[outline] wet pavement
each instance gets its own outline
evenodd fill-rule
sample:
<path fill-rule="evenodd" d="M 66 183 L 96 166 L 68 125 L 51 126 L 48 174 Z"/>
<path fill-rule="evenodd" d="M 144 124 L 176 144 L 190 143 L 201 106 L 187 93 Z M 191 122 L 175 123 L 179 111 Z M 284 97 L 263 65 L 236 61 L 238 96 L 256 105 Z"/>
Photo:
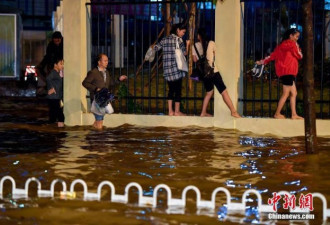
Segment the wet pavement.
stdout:
<path fill-rule="evenodd" d="M 300 193 L 320 192 L 329 200 L 330 174 L 330 138 L 318 138 L 319 154 L 307 156 L 304 152 L 304 137 L 284 138 L 268 136 L 257 136 L 253 134 L 224 129 L 189 127 L 181 128 L 121 126 L 116 128 L 107 128 L 102 131 L 96 131 L 90 126 L 57 128 L 55 124 L 47 124 L 48 111 L 46 101 L 41 99 L 9 97 L 0 99 L 0 178 L 10 174 L 15 180 L 18 188 L 23 188 L 25 181 L 31 177 L 37 177 L 47 190 L 53 180 L 60 177 L 69 184 L 75 179 L 83 179 L 87 183 L 90 192 L 95 192 L 99 183 L 104 180 L 110 180 L 116 187 L 116 193 L 123 194 L 126 185 L 130 182 L 137 182 L 142 186 L 145 196 L 152 196 L 154 187 L 162 182 L 171 188 L 173 197 L 179 198 L 184 188 L 189 185 L 195 185 L 201 191 L 202 199 L 209 199 L 213 190 L 218 187 L 226 187 L 233 197 L 232 201 L 241 201 L 243 192 L 249 189 L 256 189 L 262 194 L 264 205 L 273 193 L 285 190 L 299 197 Z M 109 189 L 102 192 L 102 201 L 82 201 L 82 188 L 78 187 L 77 199 L 71 200 L 61 200 L 58 195 L 53 199 L 36 197 L 36 184 L 31 183 L 29 199 L 11 199 L 10 183 L 5 182 L 4 199 L 0 201 L 0 224 L 234 224 L 238 223 L 275 224 L 263 215 L 257 215 L 248 210 L 244 216 L 239 213 L 226 215 L 225 219 L 221 218 L 221 210 L 216 209 L 212 215 L 199 215 L 196 210 L 194 193 L 189 191 L 185 214 L 168 214 L 165 200 L 160 198 L 157 208 L 137 206 L 137 191 L 133 189 L 129 199 L 129 204 L 113 203 L 109 201 Z M 309 224 L 321 224 L 320 202 L 315 201 L 316 219 Z M 283 221 L 276 224 L 288 224 L 290 221 Z M 253 197 L 250 197 L 251 202 L 253 206 Z M 305 222 L 294 222 L 299 225 Z M 60 190 L 60 186 L 56 186 L 56 190 Z"/>

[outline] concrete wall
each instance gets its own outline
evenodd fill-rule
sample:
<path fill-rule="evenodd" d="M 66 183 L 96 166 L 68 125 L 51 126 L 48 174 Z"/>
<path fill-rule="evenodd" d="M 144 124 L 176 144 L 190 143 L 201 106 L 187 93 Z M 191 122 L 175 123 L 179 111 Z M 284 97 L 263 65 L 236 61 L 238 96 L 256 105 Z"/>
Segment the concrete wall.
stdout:
<path fill-rule="evenodd" d="M 66 118 L 65 123 L 68 125 L 82 125 L 82 110 L 86 108 L 86 91 L 81 84 L 87 73 L 87 67 L 88 63 L 87 54 L 88 46 L 87 37 L 88 39 L 87 33 L 89 25 L 87 18 L 88 13 L 85 4 L 90 0 L 62 0 L 63 22 L 64 50 L 64 103 L 65 101 L 64 113 Z"/>
<path fill-rule="evenodd" d="M 225 84 L 226 84 L 227 90 L 234 104 L 235 108 L 237 108 L 238 98 L 238 84 L 241 72 L 241 49 L 243 49 L 243 45 L 241 42 L 241 24 L 240 1 L 230 1 L 218 2 L 216 7 L 215 28 L 215 41 L 217 49 L 215 59 L 217 68 L 218 68 Z M 214 111 L 214 126 L 225 128 L 234 128 L 236 120 L 230 115 L 230 111 L 223 101 L 219 93 L 215 88 Z"/>
<path fill-rule="evenodd" d="M 94 118 L 93 114 L 87 112 L 86 90 L 82 87 L 81 83 L 90 67 L 90 62 L 87 56 L 90 56 L 89 25 L 89 17 L 90 13 L 85 5 L 90 0 L 63 0 L 63 34 L 65 39 L 64 44 L 65 75 L 64 82 L 64 111 L 66 118 L 65 123 L 70 126 L 77 125 L 89 125 L 93 124 Z M 214 98 L 214 117 L 204 118 L 197 116 L 187 116 L 183 117 L 148 115 L 116 114 L 106 115 L 104 125 L 108 127 L 115 127 L 125 124 L 129 124 L 143 126 L 160 126 L 175 127 L 190 126 L 213 127 L 236 129 L 243 131 L 249 131 L 259 134 L 269 134 L 281 136 L 300 136 L 304 135 L 304 121 L 290 120 L 278 120 L 270 118 L 245 118 L 235 119 L 230 116 L 230 111 L 224 103 L 220 95 L 216 90 Z M 215 40 L 217 45 L 216 62 L 235 106 L 240 111 L 241 107 L 238 107 L 237 99 L 242 90 L 242 54 L 243 50 L 242 39 L 242 33 L 241 6 L 239 0 L 228 0 L 224 2 L 218 2 L 216 7 Z M 317 120 L 317 132 L 319 136 L 323 136 L 330 135 L 330 120 Z"/>
<path fill-rule="evenodd" d="M 113 114 L 105 116 L 104 125 L 107 127 L 116 127 L 125 124 L 150 127 L 156 126 L 173 127 L 185 127 L 189 126 L 210 127 L 214 127 L 225 128 L 220 126 L 215 125 L 216 117 L 201 117 L 197 116 L 175 117 L 156 115 L 144 115 L 122 114 Z M 304 120 L 292 120 L 290 119 L 280 120 L 269 118 L 241 118 L 239 119 L 234 119 L 233 122 L 234 126 L 227 129 L 234 129 L 246 132 L 251 132 L 262 135 L 271 135 L 285 137 L 304 136 Z M 317 134 L 319 136 L 330 136 L 330 120 L 316 120 Z M 82 118 L 82 125 L 91 125 L 94 121 L 94 116 L 90 113 L 83 113 Z"/>

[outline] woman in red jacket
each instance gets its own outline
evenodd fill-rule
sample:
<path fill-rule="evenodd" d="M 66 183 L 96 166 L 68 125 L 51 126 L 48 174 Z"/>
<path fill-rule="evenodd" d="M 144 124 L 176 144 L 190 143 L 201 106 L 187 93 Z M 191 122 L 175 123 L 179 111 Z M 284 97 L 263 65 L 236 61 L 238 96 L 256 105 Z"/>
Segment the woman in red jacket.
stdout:
<path fill-rule="evenodd" d="M 298 72 L 298 60 L 302 59 L 303 56 L 298 44 L 297 41 L 299 39 L 300 33 L 297 29 L 291 28 L 285 32 L 282 41 L 275 49 L 270 56 L 266 57 L 264 60 L 256 61 L 257 65 L 263 64 L 267 64 L 271 61 L 275 60 L 275 70 L 277 75 L 280 79 L 283 85 L 283 92 L 281 97 L 278 103 L 278 106 L 275 113 L 274 118 L 279 119 L 285 119 L 285 116 L 280 113 L 288 97 L 290 96 L 291 119 L 304 119 L 297 114 L 296 109 L 296 101 L 297 91 L 295 83 L 295 78 Z"/>

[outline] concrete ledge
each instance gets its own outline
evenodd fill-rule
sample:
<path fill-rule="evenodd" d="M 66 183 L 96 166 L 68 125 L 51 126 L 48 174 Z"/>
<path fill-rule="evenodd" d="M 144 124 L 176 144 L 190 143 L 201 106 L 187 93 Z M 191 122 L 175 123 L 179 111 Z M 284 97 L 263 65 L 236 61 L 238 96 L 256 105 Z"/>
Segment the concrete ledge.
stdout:
<path fill-rule="evenodd" d="M 243 131 L 247 131 L 252 132 L 258 134 L 270 134 L 284 137 L 301 136 L 305 136 L 304 129 L 304 120 L 279 119 L 267 118 L 242 118 L 236 121 L 236 129 Z M 317 136 L 325 136 L 330 135 L 330 129 L 325 128 L 330 126 L 330 120 L 317 120 Z"/>
<path fill-rule="evenodd" d="M 141 126 L 154 126 L 175 127 L 195 126 L 204 127 L 214 127 L 213 117 L 186 116 L 177 116 L 155 115 L 145 115 L 123 114 L 112 114 L 110 115 L 106 115 L 104 121 L 104 126 L 109 127 L 116 127 L 121 125 L 126 124 Z M 89 125 L 93 124 L 94 120 L 95 120 L 93 114 L 89 113 L 82 113 L 82 125 Z"/>
<path fill-rule="evenodd" d="M 104 126 L 109 127 L 116 127 L 125 124 L 140 126 L 157 127 L 155 126 L 174 127 L 198 126 L 201 127 L 214 127 L 225 128 L 218 125 L 215 126 L 215 122 L 214 117 L 184 116 L 180 117 L 159 115 L 145 115 L 123 114 L 114 114 L 110 115 L 105 115 Z M 234 125 L 231 129 L 235 129 L 246 132 L 247 131 L 262 135 L 269 134 L 283 137 L 304 136 L 304 120 L 297 120 L 285 119 L 281 120 L 270 118 L 242 118 L 238 119 L 232 118 L 230 122 Z M 330 136 L 330 120 L 317 120 L 317 136 Z M 90 113 L 82 113 L 82 125 L 92 125 L 94 121 L 94 116 Z"/>

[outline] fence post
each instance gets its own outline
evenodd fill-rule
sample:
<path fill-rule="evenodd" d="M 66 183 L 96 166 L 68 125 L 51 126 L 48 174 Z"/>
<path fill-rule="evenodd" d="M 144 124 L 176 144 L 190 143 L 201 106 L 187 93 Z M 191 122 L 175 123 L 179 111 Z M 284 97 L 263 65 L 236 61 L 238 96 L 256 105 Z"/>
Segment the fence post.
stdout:
<path fill-rule="evenodd" d="M 216 7 L 215 30 L 216 54 L 215 61 L 226 86 L 235 108 L 237 109 L 238 95 L 238 90 L 239 78 L 241 74 L 241 65 L 243 44 L 241 36 L 242 29 L 241 8 L 239 0 L 228 0 L 226 1 L 218 1 Z M 217 90 L 214 90 L 214 126 L 225 128 L 235 128 L 235 119 L 231 115 L 230 111 L 222 99 L 221 95 L 219 94 Z"/>
<path fill-rule="evenodd" d="M 87 18 L 87 14 L 86 3 L 90 2 L 90 0 L 63 0 L 63 20 L 64 52 L 64 60 L 65 64 L 64 71 L 64 104 L 65 124 L 70 125 L 82 125 L 82 109 L 86 110 L 87 104 L 86 95 L 86 91 L 82 86 L 82 82 L 87 73 L 87 68 L 89 55 L 87 53 L 89 44 L 87 41 L 88 34 L 87 33 L 89 24 Z"/>

